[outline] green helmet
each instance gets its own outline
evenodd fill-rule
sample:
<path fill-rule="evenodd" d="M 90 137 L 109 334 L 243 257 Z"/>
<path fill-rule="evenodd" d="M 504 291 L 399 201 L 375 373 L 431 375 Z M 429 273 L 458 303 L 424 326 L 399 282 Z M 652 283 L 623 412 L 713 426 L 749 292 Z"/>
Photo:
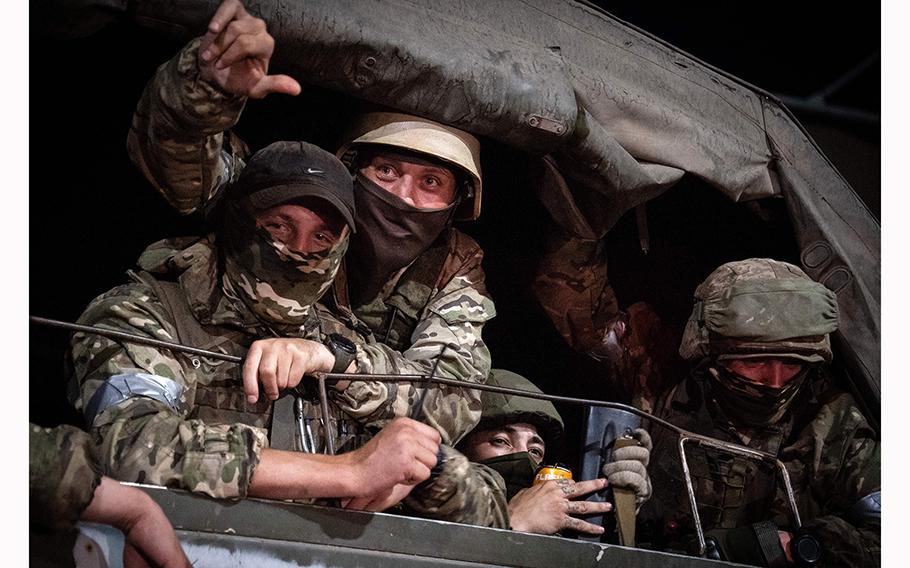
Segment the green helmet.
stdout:
<path fill-rule="evenodd" d="M 481 397 L 483 409 L 477 429 L 484 430 L 497 428 L 507 424 L 526 423 L 534 425 L 548 447 L 554 446 L 563 437 L 564 427 L 562 419 L 551 402 L 544 400 L 487 391 L 483 391 Z M 513 372 L 501 369 L 492 369 L 486 384 L 490 385 L 541 393 L 543 392 L 527 379 Z"/>
<path fill-rule="evenodd" d="M 832 358 L 829 334 L 837 329 L 838 311 L 835 294 L 824 286 L 811 280 L 801 269 L 791 264 L 765 258 L 754 258 L 724 264 L 711 273 L 695 292 L 695 305 L 684 332 L 679 352 L 683 358 L 690 360 L 712 357 L 720 359 L 767 357 L 793 358 L 812 363 L 830 362 Z"/>

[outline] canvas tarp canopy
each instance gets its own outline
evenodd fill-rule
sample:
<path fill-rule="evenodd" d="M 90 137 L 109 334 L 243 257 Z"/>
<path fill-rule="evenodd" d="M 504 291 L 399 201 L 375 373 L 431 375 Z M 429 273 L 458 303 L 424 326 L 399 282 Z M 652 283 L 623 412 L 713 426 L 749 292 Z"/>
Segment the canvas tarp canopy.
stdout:
<path fill-rule="evenodd" d="M 546 207 L 563 226 L 583 238 L 601 238 L 624 212 L 661 194 L 685 174 L 696 176 L 734 201 L 784 196 L 806 273 L 837 292 L 841 318 L 837 344 L 856 384 L 877 412 L 880 401 L 880 226 L 873 215 L 792 116 L 775 98 L 687 55 L 677 49 L 582 2 L 539 0 L 365 0 L 356 2 L 262 0 L 245 3 L 251 12 L 265 19 L 277 45 L 272 64 L 301 81 L 444 122 L 547 158 L 550 168 L 538 193 Z M 102 1 L 76 3 L 130 18 L 143 26 L 187 38 L 201 33 L 219 1 L 184 0 L 178 6 L 167 0 Z"/>

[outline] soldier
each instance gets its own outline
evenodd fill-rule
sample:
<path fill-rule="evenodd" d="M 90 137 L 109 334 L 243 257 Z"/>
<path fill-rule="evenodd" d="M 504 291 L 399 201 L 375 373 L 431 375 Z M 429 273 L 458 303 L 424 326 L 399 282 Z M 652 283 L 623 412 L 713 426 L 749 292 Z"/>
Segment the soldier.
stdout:
<path fill-rule="evenodd" d="M 380 112 L 363 115 L 340 152 L 356 175 L 356 230 L 346 262 L 339 272 L 330 304 L 353 327 L 357 318 L 366 324 L 359 331 L 374 334 L 377 340 L 359 350 L 353 371 L 369 373 L 429 373 L 434 367 L 439 375 L 471 382 L 485 382 L 490 366 L 490 354 L 480 335 L 485 322 L 495 315 L 495 309 L 485 290 L 481 248 L 471 238 L 451 227 L 454 218 L 475 219 L 480 211 L 481 179 L 478 140 L 465 132 L 414 116 Z M 247 97 L 260 98 L 275 92 L 296 95 L 301 87 L 292 77 L 267 74 L 274 43 L 263 21 L 248 14 L 238 0 L 225 0 L 215 13 L 204 36 L 189 43 L 175 58 L 161 66 L 140 100 L 127 141 L 130 154 L 152 184 L 183 214 L 203 208 L 244 168 L 244 144 L 228 130 L 236 124 Z M 472 428 L 480 416 L 480 393 L 471 389 L 433 388 L 427 397 L 418 396 L 414 386 L 339 382 L 334 385 L 352 406 L 372 415 L 388 417 L 408 415 L 414 402 L 424 400 L 423 419 L 441 432 L 444 443 L 453 444 Z"/>
<path fill-rule="evenodd" d="M 155 502 L 144 492 L 136 488 L 123 485 L 108 477 L 103 476 L 92 454 L 92 443 L 88 434 L 69 425 L 62 425 L 52 429 L 30 424 L 29 437 L 29 505 L 30 520 L 39 526 L 52 530 L 68 530 L 79 520 L 108 524 L 123 531 L 125 539 L 123 560 L 126 567 L 148 566 L 147 561 L 166 568 L 189 568 L 190 564 L 167 518 Z"/>
<path fill-rule="evenodd" d="M 637 495 L 643 495 L 648 484 L 642 464 L 635 458 L 615 461 L 607 479 L 601 478 L 576 482 L 568 479 L 550 480 L 532 486 L 535 472 L 544 462 L 547 447 L 556 448 L 564 436 L 563 420 L 549 401 L 485 391 L 482 396 L 484 406 L 480 423 L 459 445 L 459 449 L 475 463 L 478 471 L 494 470 L 492 477 L 502 498 L 508 500 L 508 525 L 514 530 L 542 534 L 555 534 L 565 530 L 597 535 L 604 533 L 604 528 L 576 517 L 603 513 L 612 510 L 611 503 L 582 500 L 589 494 L 605 489 L 609 484 L 635 489 Z M 494 369 L 487 384 L 539 393 L 539 389 L 527 379 L 510 371 Z"/>
<path fill-rule="evenodd" d="M 293 452 L 269 447 L 266 431 L 273 418 L 272 403 L 281 389 L 295 387 L 307 372 L 348 370 L 362 348 L 340 334 L 349 331 L 316 303 L 331 284 L 348 244 L 354 207 L 352 179 L 344 165 L 329 153 L 303 142 L 277 142 L 258 152 L 218 205 L 215 233 L 200 238 L 164 240 L 148 247 L 139 260 L 140 272 L 130 274 L 134 282 L 115 288 L 95 299 L 80 318 L 80 322 L 245 357 L 242 369 L 233 363 L 81 333 L 73 334 L 71 355 L 75 373 L 74 404 L 85 413 L 105 473 L 119 479 L 177 487 L 223 498 L 257 496 L 281 499 L 342 498 L 349 507 L 380 510 L 398 502 L 436 467 L 440 435 L 431 427 L 404 417 L 394 420 L 361 447 L 340 455 Z M 338 419 L 324 425 L 324 434 L 333 436 L 345 423 Z M 336 409 L 358 412 L 339 394 Z M 368 420 L 377 427 L 389 420 Z M 260 384 L 268 396 L 258 397 Z"/>
<path fill-rule="evenodd" d="M 699 362 L 687 379 L 664 394 L 657 402 L 656 414 L 685 429 L 767 452 L 784 462 L 790 475 L 803 525 L 797 530 L 782 486 L 771 465 L 699 447 L 687 449 L 701 521 L 720 557 L 747 564 L 777 566 L 789 563 L 812 566 L 820 553 L 822 566 L 876 566 L 880 564 L 880 444 L 851 396 L 832 385 L 825 368 L 832 358 L 829 336 L 837 327 L 837 302 L 834 294 L 793 265 L 769 259 L 750 259 L 724 264 L 709 275 L 695 291 L 695 305 L 684 333 L 679 353 L 687 360 Z M 640 513 L 639 543 L 650 539 L 652 547 L 683 549 L 694 532 L 677 451 L 675 433 L 655 426 L 651 476 L 656 494 Z"/>

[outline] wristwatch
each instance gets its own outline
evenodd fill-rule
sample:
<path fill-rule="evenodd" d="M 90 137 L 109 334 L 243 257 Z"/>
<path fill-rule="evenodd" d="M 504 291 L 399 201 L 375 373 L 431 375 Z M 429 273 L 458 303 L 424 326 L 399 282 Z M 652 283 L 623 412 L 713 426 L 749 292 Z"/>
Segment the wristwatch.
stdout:
<path fill-rule="evenodd" d="M 822 553 L 822 549 L 817 539 L 810 534 L 806 533 L 802 533 L 793 537 L 789 544 L 790 551 L 796 566 L 807 567 L 815 566 L 819 563 Z"/>
<path fill-rule="evenodd" d="M 332 333 L 327 336 L 324 343 L 329 350 L 335 357 L 335 362 L 331 372 L 334 373 L 342 373 L 346 371 L 351 362 L 355 361 L 356 355 L 356 346 L 351 340 L 337 333 Z"/>

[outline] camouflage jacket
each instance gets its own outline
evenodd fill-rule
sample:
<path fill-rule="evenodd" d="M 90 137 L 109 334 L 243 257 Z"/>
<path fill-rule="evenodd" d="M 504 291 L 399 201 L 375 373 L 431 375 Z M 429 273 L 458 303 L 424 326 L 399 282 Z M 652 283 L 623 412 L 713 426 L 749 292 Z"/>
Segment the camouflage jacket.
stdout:
<path fill-rule="evenodd" d="M 436 467 L 440 469 L 430 479 L 413 490 L 403 502 L 403 510 L 421 517 L 503 529 L 509 527 L 508 505 L 505 484 L 500 475 L 489 467 L 471 461 L 457 450 L 448 446 L 442 446 L 441 463 Z"/>
<path fill-rule="evenodd" d="M 825 549 L 824 566 L 880 566 L 880 524 L 876 519 L 859 518 L 851 512 L 860 499 L 880 489 L 880 444 L 850 395 L 830 386 L 825 378 L 817 375 L 805 388 L 789 413 L 774 426 L 758 429 L 735 427 L 706 393 L 704 372 L 696 371 L 659 403 L 657 414 L 684 429 L 771 453 L 784 463 L 790 475 L 803 527 L 816 537 Z M 780 478 L 772 466 L 691 445 L 686 447 L 703 529 L 730 529 L 772 519 L 781 530 L 794 530 L 793 519 Z M 687 548 L 695 534 L 677 450 L 677 435 L 656 425 L 651 429 L 654 443 L 649 471 L 654 489 L 652 499 L 643 506 L 638 519 L 643 528 L 638 540 L 662 548 Z"/>
<path fill-rule="evenodd" d="M 92 442 L 88 434 L 72 426 L 62 425 L 52 429 L 29 424 L 29 509 L 31 522 L 53 530 L 62 530 L 72 527 L 92 500 L 95 489 L 101 481 L 101 473 L 92 456 Z"/>
<path fill-rule="evenodd" d="M 112 376 L 125 373 L 147 373 L 170 379 L 180 386 L 179 398 L 174 407 L 149 397 L 134 396 L 101 411 L 90 428 L 104 473 L 119 479 L 177 487 L 221 498 L 245 497 L 262 448 L 270 445 L 268 435 L 275 405 L 263 396 L 255 405 L 247 402 L 242 388 L 241 367 L 234 363 L 76 332 L 72 340 L 71 356 L 74 372 L 73 404 L 84 410 L 96 390 Z M 217 251 L 211 237 L 158 242 L 147 249 L 140 259 L 140 266 L 160 279 L 176 278 L 178 289 L 205 336 L 204 341 L 194 338 L 197 347 L 241 357 L 255 339 L 276 335 L 275 331 L 256 323 L 241 303 L 235 304 L 221 290 L 217 267 Z M 435 480 L 412 491 L 404 511 L 450 521 L 499 526 L 505 514 L 494 489 L 482 474 L 465 476 L 467 459 L 444 445 L 445 461 L 436 472 Z M 187 326 L 178 324 L 176 303 L 157 295 L 155 282 L 149 282 L 148 275 L 133 275 L 135 282 L 117 287 L 93 300 L 79 322 L 169 341 L 186 341 Z M 356 381 L 343 394 L 332 391 L 331 422 L 337 445 L 342 451 L 363 444 L 369 437 L 368 430 L 380 429 L 388 420 L 349 406 L 352 390 L 373 391 L 373 383 Z M 358 345 L 358 358 L 366 343 L 317 304 L 312 321 L 296 331 L 284 328 L 281 335 L 319 340 L 326 332 L 344 333 Z M 318 418 L 318 404 L 306 405 L 306 417 Z M 313 420 L 318 452 L 324 431 Z M 353 439 L 355 443 L 345 447 L 344 440 Z"/>
<path fill-rule="evenodd" d="M 228 130 L 238 121 L 246 99 L 225 94 L 200 78 L 196 61 L 199 40 L 193 40 L 172 60 L 161 65 L 140 99 L 128 137 L 128 152 L 147 178 L 173 207 L 185 215 L 201 208 L 242 171 L 246 152 L 245 145 Z M 382 340 L 396 309 L 409 305 L 411 322 L 406 332 L 398 331 L 399 341 L 369 343 L 358 356 L 359 372 L 429 374 L 438 359 L 437 374 L 442 377 L 480 383 L 486 381 L 491 365 L 491 355 L 480 334 L 485 322 L 495 316 L 495 308 L 485 289 L 481 248 L 469 237 L 452 228 L 445 260 L 425 302 L 415 305 L 407 299 L 422 284 L 408 278 L 408 266 L 395 276 L 374 303 L 353 309 L 353 316 L 368 324 L 360 331 L 370 331 Z M 441 432 L 444 443 L 454 445 L 479 421 L 481 407 L 478 390 L 447 388 L 432 388 L 421 411 L 422 418 Z M 371 383 L 354 386 L 344 393 L 349 408 L 358 414 L 388 418 L 412 414 L 411 407 L 419 398 L 416 387 Z M 342 277 L 335 287 L 336 309 L 347 312 Z"/>

